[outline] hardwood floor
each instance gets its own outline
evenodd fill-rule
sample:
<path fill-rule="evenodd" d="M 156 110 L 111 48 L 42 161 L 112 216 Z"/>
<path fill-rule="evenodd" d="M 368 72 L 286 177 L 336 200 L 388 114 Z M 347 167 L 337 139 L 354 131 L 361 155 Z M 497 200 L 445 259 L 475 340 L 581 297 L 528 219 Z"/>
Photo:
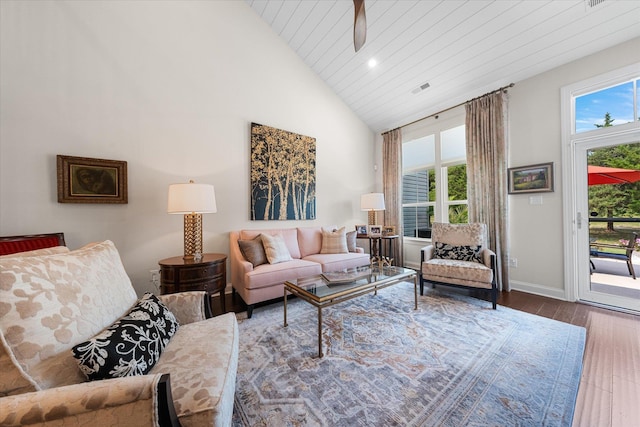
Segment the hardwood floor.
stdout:
<path fill-rule="evenodd" d="M 588 305 L 557 300 L 516 291 L 501 294 L 498 303 L 511 308 L 576 325 L 585 327 L 587 332 L 583 369 L 574 417 L 573 426 L 624 427 L 640 426 L 640 316 L 631 315 Z"/>
<path fill-rule="evenodd" d="M 622 313 L 579 303 L 573 303 L 516 291 L 501 293 L 498 300 L 500 305 L 586 328 L 587 335 L 582 375 L 573 422 L 573 427 L 640 427 L 640 316 Z M 226 297 L 226 307 L 235 312 L 246 311 L 246 306 L 237 295 L 234 301 L 228 293 Z M 215 315 L 220 313 L 220 303 L 214 299 L 213 306 Z"/>

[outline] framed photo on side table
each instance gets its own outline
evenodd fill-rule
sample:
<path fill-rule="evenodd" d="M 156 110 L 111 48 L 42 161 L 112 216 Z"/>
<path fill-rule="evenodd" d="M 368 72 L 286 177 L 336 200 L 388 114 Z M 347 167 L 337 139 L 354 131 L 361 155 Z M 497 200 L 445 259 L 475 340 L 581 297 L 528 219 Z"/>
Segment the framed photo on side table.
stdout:
<path fill-rule="evenodd" d="M 381 237 L 382 235 L 382 226 L 380 225 L 369 225 L 368 228 L 368 237 Z"/>
<path fill-rule="evenodd" d="M 115 204 L 128 204 L 127 181 L 127 161 L 121 161 L 57 155 L 57 190 L 59 203 L 92 203 Z"/>
<path fill-rule="evenodd" d="M 542 192 L 554 192 L 553 162 L 548 163 L 511 168 L 508 169 L 508 193 L 513 194 Z"/>
<path fill-rule="evenodd" d="M 357 235 L 357 238 L 366 238 L 367 236 L 367 225 L 356 225 L 355 227 Z"/>
<path fill-rule="evenodd" d="M 395 226 L 383 226 L 382 233 L 382 237 L 391 236 L 395 235 Z"/>

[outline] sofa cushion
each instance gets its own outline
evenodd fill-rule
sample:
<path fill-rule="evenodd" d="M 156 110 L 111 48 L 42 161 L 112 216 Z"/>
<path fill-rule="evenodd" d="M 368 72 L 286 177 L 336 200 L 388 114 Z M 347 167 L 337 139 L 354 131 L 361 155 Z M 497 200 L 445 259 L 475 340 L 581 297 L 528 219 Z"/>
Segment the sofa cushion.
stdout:
<path fill-rule="evenodd" d="M 85 381 L 70 350 L 76 343 L 86 340 L 113 323 L 133 306 L 138 298 L 125 271 L 117 251 L 112 242 L 106 241 L 65 253 L 30 257 L 0 259 L 0 342 L 4 347 L 4 357 L 8 357 L 10 361 L 0 360 L 0 366 L 15 366 L 38 390 Z M 0 386 L 6 386 L 1 379 Z"/>
<path fill-rule="evenodd" d="M 285 263 L 273 264 L 268 264 L 262 265 L 252 271 L 246 273 L 244 280 L 245 288 L 250 289 L 254 289 L 278 285 L 282 285 L 285 281 L 295 279 L 299 277 L 305 277 L 322 273 L 322 269 L 320 264 L 306 260 L 293 260 Z"/>
<path fill-rule="evenodd" d="M 281 235 L 272 235 L 264 234 L 262 236 L 262 240 L 267 259 L 270 264 L 275 264 L 292 260 L 292 258 L 288 250 L 286 243 Z"/>
<path fill-rule="evenodd" d="M 303 258 L 311 254 L 315 254 L 319 253 L 322 247 L 322 228 L 318 226 L 316 227 L 301 227 L 297 228 L 298 243 L 300 251 L 300 257 Z"/>
<path fill-rule="evenodd" d="M 345 226 L 341 228 L 336 230 L 332 230 L 322 229 L 322 247 L 320 253 L 325 254 L 340 254 L 349 252 L 347 246 Z"/>
<path fill-rule="evenodd" d="M 182 426 L 218 426 L 229 425 L 232 416 L 238 358 L 238 350 L 239 338 L 237 322 L 233 312 L 181 326 L 163 353 L 155 367 L 151 370 L 151 374 L 162 373 L 169 373 L 171 377 L 171 389 L 177 414 Z"/>
<path fill-rule="evenodd" d="M 440 242 L 434 242 L 434 258 L 443 259 L 448 259 L 464 261 L 482 262 L 480 255 L 482 248 L 481 246 L 473 245 L 453 245 Z"/>
<path fill-rule="evenodd" d="M 179 326 L 175 317 L 164 304 L 160 302 L 156 296 L 147 292 L 130 311 L 112 325 L 89 340 L 74 346 L 72 350 L 81 370 L 89 380 L 96 380 L 146 374 L 155 364 L 171 338 L 175 333 Z"/>
<path fill-rule="evenodd" d="M 370 264 L 370 258 L 369 254 L 363 253 L 349 253 L 345 254 L 320 254 L 310 255 L 304 258 L 305 261 L 310 261 L 321 265 L 322 272 L 338 271 L 349 268 L 353 268 L 368 265 Z"/>
<path fill-rule="evenodd" d="M 264 264 L 268 262 L 265 251 L 262 241 L 262 237 L 263 236 L 259 235 L 254 238 L 249 240 L 238 240 L 239 249 L 244 257 L 248 261 L 255 267 Z"/>
<path fill-rule="evenodd" d="M 422 263 L 422 272 L 424 280 L 433 280 L 457 284 L 467 286 L 471 286 L 492 289 L 493 272 L 490 268 L 483 264 L 476 262 L 445 259 L 432 259 Z"/>

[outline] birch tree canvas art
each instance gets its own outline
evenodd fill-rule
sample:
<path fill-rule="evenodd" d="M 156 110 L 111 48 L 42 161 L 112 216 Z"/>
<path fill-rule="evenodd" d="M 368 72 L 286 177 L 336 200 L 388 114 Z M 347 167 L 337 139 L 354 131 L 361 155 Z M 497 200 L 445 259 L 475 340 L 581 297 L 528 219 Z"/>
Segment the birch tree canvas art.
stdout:
<path fill-rule="evenodd" d="M 311 220 L 316 218 L 316 142 L 314 138 L 259 124 L 251 123 L 251 220 Z"/>

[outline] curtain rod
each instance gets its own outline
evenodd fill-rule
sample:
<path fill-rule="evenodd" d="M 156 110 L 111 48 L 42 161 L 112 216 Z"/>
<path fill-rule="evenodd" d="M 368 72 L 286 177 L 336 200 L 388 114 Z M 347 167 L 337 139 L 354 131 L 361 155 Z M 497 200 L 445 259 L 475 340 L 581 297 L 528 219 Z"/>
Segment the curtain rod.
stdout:
<path fill-rule="evenodd" d="M 515 83 L 510 83 L 509 85 L 502 87 L 466 101 L 440 111 L 413 121 L 411 122 L 395 128 L 389 131 L 384 132 L 380 135 L 383 135 L 390 132 L 416 123 L 423 120 L 433 117 L 461 106 L 465 104 L 476 100 L 488 95 L 502 91 L 506 91 L 506 90 L 515 86 Z"/>

